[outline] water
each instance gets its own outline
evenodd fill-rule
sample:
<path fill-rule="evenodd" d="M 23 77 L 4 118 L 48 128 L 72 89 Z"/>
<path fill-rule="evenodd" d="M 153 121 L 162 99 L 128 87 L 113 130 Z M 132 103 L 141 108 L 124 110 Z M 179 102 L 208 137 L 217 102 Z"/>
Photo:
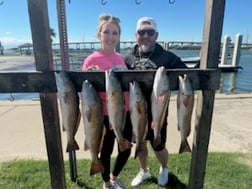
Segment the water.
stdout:
<path fill-rule="evenodd" d="M 252 91 L 252 50 L 242 50 L 241 53 L 239 65 L 244 69 L 240 69 L 236 72 L 226 72 L 221 74 L 220 89 L 216 92 L 223 93 L 251 93 Z M 195 57 L 199 56 L 199 50 L 174 50 L 173 52 L 175 53 L 182 58 Z M 232 59 L 228 59 L 228 60 L 227 64 L 231 64 Z"/>
<path fill-rule="evenodd" d="M 250 50 L 242 50 L 241 53 L 240 62 L 240 66 L 244 69 L 240 69 L 236 72 L 230 72 L 222 73 L 221 76 L 220 89 L 216 92 L 223 93 L 251 93 L 252 91 L 252 51 Z M 22 99 L 25 100 L 34 99 L 38 99 L 40 94 L 36 93 L 1 93 L 0 96 L 0 100 L 18 100 Z M 182 58 L 194 57 L 198 57 L 199 55 L 199 50 L 173 50 L 173 52 Z M 20 71 L 27 70 L 25 71 L 30 70 L 30 71 L 35 69 L 35 65 L 33 64 L 29 64 L 31 65 L 24 65 L 17 67 L 16 68 L 15 66 L 15 71 L 20 70 Z M 13 71 L 14 69 L 8 68 L 5 69 L 1 71 Z M 79 61 L 79 70 L 83 61 Z M 227 63 L 231 64 L 231 60 Z"/>

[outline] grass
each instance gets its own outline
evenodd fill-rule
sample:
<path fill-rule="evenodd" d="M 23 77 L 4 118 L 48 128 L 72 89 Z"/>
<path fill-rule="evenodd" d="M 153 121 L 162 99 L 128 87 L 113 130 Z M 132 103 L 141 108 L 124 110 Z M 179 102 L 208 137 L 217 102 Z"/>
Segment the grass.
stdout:
<path fill-rule="evenodd" d="M 252 154 L 244 153 L 209 153 L 208 157 L 205 180 L 204 189 L 225 189 L 229 188 L 236 189 L 252 189 Z M 16 160 L 8 161 L 0 163 L 0 189 L 46 189 L 51 188 L 48 164 L 46 160 L 20 160 Z M 170 167 L 169 184 L 164 188 L 173 189 L 185 189 L 188 182 L 190 167 L 190 154 L 187 153 L 183 154 L 171 154 L 169 157 L 169 169 Z M 88 188 L 101 188 L 102 182 L 100 174 L 97 174 L 93 176 L 89 176 L 90 161 L 82 159 L 77 161 L 79 181 L 82 185 L 81 186 L 76 183 L 71 182 L 69 170 L 68 161 L 65 163 L 66 181 L 69 189 Z M 130 158 L 120 175 L 120 179 L 123 181 L 127 188 L 131 188 L 130 183 L 132 179 L 138 172 L 138 160 Z M 157 180 L 156 177 L 159 168 L 157 160 L 153 156 L 149 158 L 149 165 L 153 177 L 147 182 L 136 188 L 139 189 L 149 189 L 158 188 L 156 184 Z"/>

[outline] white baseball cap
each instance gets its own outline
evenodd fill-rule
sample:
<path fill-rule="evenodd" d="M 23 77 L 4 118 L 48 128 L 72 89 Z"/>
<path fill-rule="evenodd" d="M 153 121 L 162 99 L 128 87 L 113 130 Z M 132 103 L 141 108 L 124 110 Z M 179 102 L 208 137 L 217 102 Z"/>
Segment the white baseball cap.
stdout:
<path fill-rule="evenodd" d="M 153 18 L 149 17 L 144 17 L 140 18 L 137 22 L 137 25 L 136 30 L 139 31 L 137 30 L 150 29 L 155 29 L 153 30 L 157 31 L 157 26 L 156 22 Z"/>

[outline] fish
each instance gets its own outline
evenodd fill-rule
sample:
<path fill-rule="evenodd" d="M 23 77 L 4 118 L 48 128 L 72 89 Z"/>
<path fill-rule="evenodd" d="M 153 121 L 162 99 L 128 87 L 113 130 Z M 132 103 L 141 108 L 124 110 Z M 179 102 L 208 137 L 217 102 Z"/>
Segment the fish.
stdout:
<path fill-rule="evenodd" d="M 58 72 L 54 72 L 57 89 L 57 95 L 59 100 L 60 106 L 62 123 L 63 131 L 65 131 L 67 136 L 67 143 L 66 152 L 70 152 L 72 151 L 79 150 L 79 146 L 75 138 L 75 136 L 78 130 L 80 122 L 81 114 L 79 106 L 79 97 L 75 87 L 69 76 L 67 72 L 63 71 L 56 71 Z"/>
<path fill-rule="evenodd" d="M 126 118 L 126 112 L 124 106 L 124 97 L 122 89 L 121 84 L 113 70 L 108 70 L 106 71 L 105 72 L 105 80 L 106 96 L 106 100 L 108 112 L 109 122 L 113 130 L 117 140 L 119 146 L 119 150 L 121 151 L 125 151 L 127 149 L 131 148 L 131 143 L 123 137 L 123 131 L 125 126 Z"/>
<path fill-rule="evenodd" d="M 151 127 L 154 131 L 154 146 L 156 146 L 160 144 L 161 140 L 161 130 L 168 115 L 168 110 L 171 92 L 170 90 L 169 79 L 168 74 L 167 76 L 165 67 L 161 66 L 157 70 L 155 74 L 151 96 L 151 106 L 152 120 Z"/>
<path fill-rule="evenodd" d="M 84 80 L 82 86 L 82 101 L 81 99 L 82 112 L 83 122 L 84 126 L 85 138 L 84 151 L 89 150 L 90 152 L 91 158 L 91 162 L 90 175 L 96 174 L 104 171 L 104 167 L 99 158 L 99 154 L 101 147 L 103 138 L 103 134 L 104 126 L 103 127 L 104 116 L 103 111 L 102 104 L 101 100 L 92 84 L 88 80 Z"/>
<path fill-rule="evenodd" d="M 140 87 L 138 82 L 134 81 L 129 83 L 129 108 L 131 121 L 133 129 L 133 141 L 135 141 L 136 145 L 135 155 L 134 157 L 136 158 L 138 154 L 141 150 L 141 145 L 143 141 L 144 141 L 147 134 L 148 128 L 148 121 L 147 104 L 146 100 Z"/>
<path fill-rule="evenodd" d="M 191 152 L 191 149 L 188 143 L 187 137 L 190 135 L 191 129 L 191 120 L 194 103 L 194 92 L 190 81 L 186 73 L 185 75 L 184 73 L 183 78 L 180 74 L 178 77 L 179 81 L 179 88 L 177 98 L 177 115 L 178 129 L 180 132 L 181 137 L 181 141 L 179 151 L 179 153 L 187 152 Z"/>

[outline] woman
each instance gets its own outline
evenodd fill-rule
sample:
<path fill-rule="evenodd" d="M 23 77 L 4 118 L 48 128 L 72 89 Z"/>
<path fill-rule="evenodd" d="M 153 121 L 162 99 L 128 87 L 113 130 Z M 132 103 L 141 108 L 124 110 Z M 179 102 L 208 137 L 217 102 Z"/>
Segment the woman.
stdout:
<path fill-rule="evenodd" d="M 107 14 L 104 14 L 99 17 L 98 32 L 97 36 L 101 42 L 101 48 L 90 55 L 86 58 L 83 65 L 82 70 L 86 71 L 89 70 L 102 70 L 102 71 L 114 69 L 126 70 L 128 68 L 125 64 L 123 56 L 115 51 L 115 46 L 119 43 L 121 31 L 119 23 L 120 23 L 120 19 Z M 126 150 L 122 152 L 119 149 L 112 172 L 110 170 L 111 155 L 113 151 L 115 139 L 115 135 L 109 124 L 108 113 L 106 102 L 106 92 L 98 92 L 103 104 L 104 118 L 104 123 L 106 130 L 101 151 L 100 158 L 102 163 L 104 167 L 104 172 L 101 174 L 104 182 L 103 188 L 126 188 L 122 183 L 117 177 L 129 158 L 131 151 L 130 147 Z M 132 132 L 132 128 L 128 111 L 128 93 L 124 92 L 125 102 L 125 109 L 127 113 L 125 127 L 123 134 L 125 139 L 131 142 Z"/>

